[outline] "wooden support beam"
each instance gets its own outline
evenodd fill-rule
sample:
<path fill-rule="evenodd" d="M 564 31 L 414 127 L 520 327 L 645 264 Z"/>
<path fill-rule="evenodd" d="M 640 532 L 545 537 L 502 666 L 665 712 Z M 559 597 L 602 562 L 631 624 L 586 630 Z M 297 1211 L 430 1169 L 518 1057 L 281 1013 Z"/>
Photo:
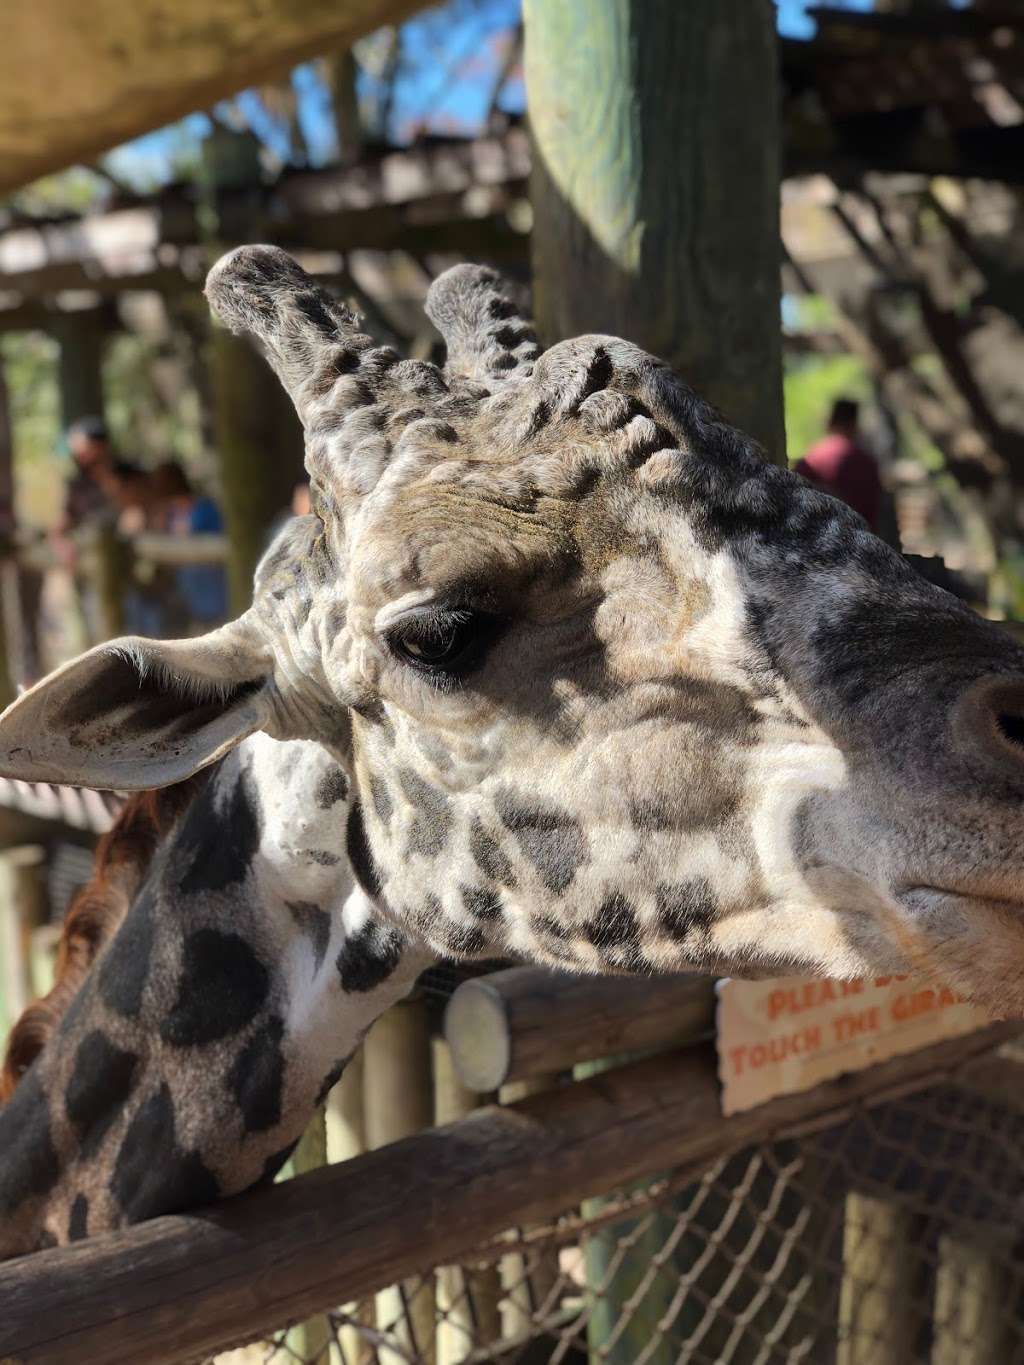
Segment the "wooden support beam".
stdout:
<path fill-rule="evenodd" d="M 1013 1359 L 1018 1340 L 1015 1328 L 1016 1313 L 1011 1306 L 1015 1300 L 1015 1278 L 1004 1264 L 983 1247 L 950 1234 L 940 1238 L 936 1276 L 931 1365 L 988 1365 Z"/>
<path fill-rule="evenodd" d="M 346 46 L 382 25 L 398 22 L 420 7 L 422 0 L 241 0 L 112 0 L 84 7 L 70 0 L 41 0 L 6 12 L 0 62 L 0 193 L 77 162 L 93 160 L 97 154 L 200 109 L 207 109 L 236 91 L 275 80 L 299 63 L 338 46 Z"/>
<path fill-rule="evenodd" d="M 602 978 L 571 975 L 532 967 L 516 967 L 464 982 L 454 993 L 445 1011 L 444 1030 L 458 1075 L 465 1086 L 482 1093 L 549 1073 L 571 1070 L 576 1064 L 613 1054 L 668 1047 L 696 1039 L 712 1030 L 714 1014 L 714 978 L 694 974 L 648 978 Z"/>
<path fill-rule="evenodd" d="M 418 994 L 392 1007 L 374 1023 L 364 1043 L 364 1109 L 367 1139 L 370 1150 L 385 1147 L 430 1127 L 433 1116 L 430 1034 L 426 1003 Z M 435 1359 L 435 1299 L 432 1263 L 422 1262 L 413 1275 L 392 1284 L 381 1285 L 376 1296 L 376 1323 L 378 1331 L 393 1337 L 398 1350 L 383 1346 L 378 1349 L 379 1365 L 401 1365 L 410 1358 L 428 1365 Z"/>
<path fill-rule="evenodd" d="M 497 1269 L 491 1265 L 478 1270 L 458 1265 L 438 1266 L 436 1277 L 437 1309 L 437 1365 L 460 1365 L 475 1349 L 486 1348 L 497 1342 L 501 1334 L 500 1310 L 501 1284 Z M 435 1037 L 432 1041 L 434 1092 L 434 1123 L 440 1126 L 465 1118 L 486 1102 L 486 1098 L 467 1088 L 460 1080 L 455 1070 L 450 1049 L 443 1038 Z"/>
<path fill-rule="evenodd" d="M 752 1143 L 835 1122 L 854 1105 L 880 1103 L 939 1082 L 1020 1032 L 1020 1024 L 996 1024 L 728 1118 L 720 1116 L 716 1060 L 710 1048 L 665 1054 L 529 1100 L 510 1109 L 488 1108 L 443 1129 L 421 1133 L 355 1160 L 298 1177 L 283 1187 L 254 1191 L 191 1215 L 163 1217 L 123 1232 L 33 1255 L 0 1267 L 0 1359 L 11 1356 L 23 1365 L 80 1365 L 83 1360 L 107 1365 L 167 1365 L 214 1353 L 342 1301 L 360 1298 L 431 1266 L 454 1263 L 513 1225 L 551 1217 L 592 1196 L 669 1167 L 687 1167 L 695 1176 L 722 1156 Z"/>
<path fill-rule="evenodd" d="M 302 439 L 299 424 L 281 388 L 269 372 L 265 361 L 248 341 L 214 325 L 211 334 L 211 366 L 218 454 L 229 551 L 227 566 L 231 612 L 238 615 L 250 605 L 254 570 L 266 546 L 273 518 L 288 507 L 292 490 L 301 468 Z"/>
<path fill-rule="evenodd" d="M 526 81 L 534 150 L 532 178 L 535 314 L 544 341 L 587 332 L 608 332 L 628 338 L 670 362 L 692 386 L 784 463 L 779 286 L 779 163 L 777 42 L 774 5 L 761 0 L 524 0 Z"/>
<path fill-rule="evenodd" d="M 900 1203 L 853 1191 L 846 1195 L 843 1247 L 843 1277 L 840 1291 L 837 1365 L 904 1365 L 917 1358 L 917 1336 L 922 1324 L 921 1299 L 921 1219 Z"/>

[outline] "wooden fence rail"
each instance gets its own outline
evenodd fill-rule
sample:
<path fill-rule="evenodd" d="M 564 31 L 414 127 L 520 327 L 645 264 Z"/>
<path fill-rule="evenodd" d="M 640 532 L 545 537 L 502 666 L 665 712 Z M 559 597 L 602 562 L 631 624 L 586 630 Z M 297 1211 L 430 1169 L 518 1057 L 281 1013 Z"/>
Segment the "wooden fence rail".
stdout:
<path fill-rule="evenodd" d="M 570 1070 L 578 1063 L 694 1041 L 714 1028 L 715 979 L 693 973 L 662 977 L 606 978 L 573 975 L 531 967 L 515 967 L 467 981 L 457 988 L 445 1011 L 444 1030 L 458 1076 L 466 1087 L 480 1094 L 548 1074 Z"/>
<path fill-rule="evenodd" d="M 1021 1025 L 1004 1022 L 728 1118 L 721 1116 L 714 1054 L 707 1045 L 659 1055 L 503 1108 L 488 1107 L 464 1119 L 264 1191 L 253 1192 L 194 1214 L 161 1218 L 132 1229 L 0 1266 L 0 1359 L 63 1365 L 102 1360 L 107 1365 L 161 1365 L 190 1360 L 258 1337 L 341 1302 L 360 1299 L 433 1267 L 457 1262 L 512 1227 L 549 1218 L 596 1194 L 619 1188 L 660 1170 L 685 1168 L 695 1176 L 724 1155 L 761 1140 L 799 1133 L 839 1120 L 853 1105 L 872 1106 L 956 1076 L 959 1069 L 1020 1033 Z"/>

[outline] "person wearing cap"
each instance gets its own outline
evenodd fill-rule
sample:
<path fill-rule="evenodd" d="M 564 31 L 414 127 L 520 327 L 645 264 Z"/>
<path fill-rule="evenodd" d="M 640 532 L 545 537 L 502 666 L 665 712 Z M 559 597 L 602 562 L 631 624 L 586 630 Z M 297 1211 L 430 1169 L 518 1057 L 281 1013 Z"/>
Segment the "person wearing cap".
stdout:
<path fill-rule="evenodd" d="M 94 585 L 78 577 L 79 550 L 73 534 L 85 527 L 116 524 L 121 508 L 119 495 L 122 482 L 131 477 L 133 467 L 115 459 L 105 421 L 97 416 L 86 416 L 72 423 L 67 432 L 67 447 L 74 464 L 74 471 L 66 486 L 62 514 L 50 537 L 57 559 L 73 578 L 78 605 L 89 638 L 98 639 L 100 633 L 98 597 Z"/>
<path fill-rule="evenodd" d="M 76 469 L 66 487 L 63 512 L 56 531 L 57 537 L 65 542 L 72 532 L 89 523 L 116 515 L 117 470 L 105 422 L 100 417 L 84 417 L 72 424 L 67 433 L 68 448 Z"/>

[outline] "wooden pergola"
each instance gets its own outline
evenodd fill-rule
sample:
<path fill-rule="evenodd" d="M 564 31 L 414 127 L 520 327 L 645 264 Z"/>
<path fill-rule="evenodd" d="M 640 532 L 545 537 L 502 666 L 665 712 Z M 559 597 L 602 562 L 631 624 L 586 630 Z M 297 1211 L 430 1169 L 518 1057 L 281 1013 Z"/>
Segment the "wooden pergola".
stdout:
<path fill-rule="evenodd" d="M 71 0 L 38 0 L 34 3 L 6 6 L 0 57 L 0 194 L 100 153 L 250 86 L 277 78 L 305 59 L 332 50 L 343 50 L 369 31 L 402 20 L 422 5 L 423 0 L 197 0 L 95 0 L 85 5 Z"/>

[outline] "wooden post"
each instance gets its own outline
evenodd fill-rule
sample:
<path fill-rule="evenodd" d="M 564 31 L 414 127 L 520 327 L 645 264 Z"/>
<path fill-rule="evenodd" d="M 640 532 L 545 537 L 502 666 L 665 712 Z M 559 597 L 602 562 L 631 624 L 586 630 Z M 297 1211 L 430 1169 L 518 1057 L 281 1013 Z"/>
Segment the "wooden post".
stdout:
<path fill-rule="evenodd" d="M 524 1080 L 571 1070 L 575 1064 L 608 1054 L 638 1053 L 656 1047 L 666 1048 L 698 1039 L 714 1030 L 715 984 L 710 977 L 687 974 L 650 978 L 605 978 L 578 976 L 536 967 L 514 967 L 466 981 L 457 988 L 445 1010 L 444 1031 L 460 1081 L 469 1089 L 483 1093 Z"/>
<path fill-rule="evenodd" d="M 917 1337 L 921 1324 L 921 1311 L 915 1309 L 920 1295 L 919 1220 L 900 1204 L 852 1191 L 846 1195 L 843 1247 L 843 1277 L 840 1293 L 837 1365 L 904 1365 L 917 1358 Z"/>
<path fill-rule="evenodd" d="M 325 1314 L 317 1314 L 289 1330 L 285 1339 L 287 1349 L 306 1365 L 330 1365 L 332 1345 L 334 1338 L 331 1321 Z M 319 1169 L 327 1164 L 327 1136 L 324 1112 L 321 1108 L 313 1117 L 280 1177 L 286 1179 Z"/>
<path fill-rule="evenodd" d="M 45 864 L 45 851 L 36 844 L 5 849 L 0 857 L 0 1032 L 10 1027 L 37 993 L 33 981 L 33 959 L 34 941 L 38 930 L 45 925 L 48 915 L 45 884 L 42 875 Z"/>
<path fill-rule="evenodd" d="M 585 332 L 609 332 L 624 336 L 672 363 L 687 382 L 784 463 L 781 375 L 778 84 L 774 6 L 763 0 L 524 0 L 526 86 L 534 153 L 532 177 L 535 314 L 541 338 L 548 341 Z"/>
<path fill-rule="evenodd" d="M 97 527 L 89 558 L 89 568 L 92 575 L 98 607 L 98 626 L 102 639 L 112 639 L 124 633 L 124 590 L 132 571 L 132 550 L 129 542 L 121 538 L 114 526 L 104 523 Z"/>
<path fill-rule="evenodd" d="M 15 526 L 14 503 L 14 450 L 9 395 L 2 357 L 0 357 L 0 556 L 0 683 L 0 707 L 6 706 L 14 699 L 15 693 L 11 663 L 17 659 L 24 632 L 24 626 L 21 618 L 18 567 L 14 557 L 5 552 L 11 550 Z"/>
<path fill-rule="evenodd" d="M 98 311 L 84 311 L 64 312 L 52 322 L 52 332 L 59 345 L 58 373 L 62 422 L 65 428 L 85 416 L 104 416 L 104 393 L 102 369 L 105 340 L 105 327 Z"/>
<path fill-rule="evenodd" d="M 582 1245 L 588 1285 L 593 1290 L 604 1290 L 595 1300 L 586 1325 L 592 1360 L 610 1365 L 630 1365 L 641 1355 L 646 1365 L 671 1365 L 678 1357 L 678 1336 L 659 1336 L 659 1323 L 668 1314 L 678 1287 L 678 1277 L 669 1272 L 655 1275 L 645 1293 L 640 1292 L 654 1259 L 665 1250 L 677 1222 L 671 1206 L 644 1210 L 636 1219 L 625 1220 L 588 1236 Z M 586 1080 L 639 1057 L 623 1055 L 580 1064 L 573 1072 L 577 1080 Z M 582 1211 L 585 1218 L 598 1217 L 609 1201 L 607 1197 L 599 1196 L 583 1202 Z M 614 1265 L 620 1239 L 627 1234 L 635 1237 L 629 1255 L 615 1271 Z M 627 1306 L 636 1298 L 640 1299 L 626 1318 Z M 669 1257 L 668 1268 L 671 1273 L 672 1261 Z"/>
<path fill-rule="evenodd" d="M 365 1116 L 364 1092 L 365 1049 L 361 1046 L 349 1060 L 339 1081 L 328 1096 L 325 1113 L 328 1163 L 333 1164 L 350 1160 L 368 1151 Z M 372 1365 L 374 1354 L 372 1342 L 356 1325 L 344 1325 L 335 1333 L 344 1365 Z M 369 1328 L 374 1327 L 374 1304 L 371 1298 L 358 1302 L 346 1302 L 341 1307 L 342 1314 Z"/>
<path fill-rule="evenodd" d="M 554 1308 L 553 1295 L 559 1276 L 558 1253 L 536 1249 L 528 1253 L 512 1252 L 502 1258 L 500 1265 L 500 1276 L 502 1288 L 501 1311 L 502 1336 L 506 1341 L 520 1339 L 531 1333 L 535 1317 Z M 509 1106 L 549 1092 L 557 1086 L 561 1078 L 560 1072 L 537 1073 L 528 1079 L 512 1081 L 502 1086 L 499 1092 L 499 1103 Z"/>
<path fill-rule="evenodd" d="M 526 88 L 533 148 L 532 166 L 534 314 L 543 343 L 587 332 L 620 334 L 671 363 L 685 381 L 763 445 L 773 460 L 785 464 L 781 359 L 777 38 L 774 7 L 764 0 L 523 0 Z M 591 1333 L 591 1351 L 602 1355 L 615 1344 Z M 625 1304 L 609 1296 L 606 1320 L 616 1321 Z M 666 1291 L 673 1289 L 679 1275 L 666 1272 Z"/>
<path fill-rule="evenodd" d="M 1013 1359 L 1016 1335 L 1013 1329 L 1017 1311 L 1012 1279 L 998 1260 L 981 1248 L 950 1235 L 940 1238 L 935 1293 L 931 1365 L 988 1365 Z"/>
<path fill-rule="evenodd" d="M 214 414 L 226 526 L 229 545 L 227 568 L 231 611 L 237 615 L 251 603 L 254 570 L 267 545 L 269 531 L 276 516 L 287 509 L 301 466 L 301 431 L 296 418 L 283 412 L 284 393 L 251 343 L 216 326 L 211 335 L 211 373 L 214 397 Z"/>
<path fill-rule="evenodd" d="M 447 1265 L 437 1269 L 437 1365 L 457 1365 L 475 1350 L 486 1350 L 499 1340 L 501 1333 L 499 1304 L 501 1293 L 500 1277 L 494 1266 L 468 1271 L 460 1265 Z M 432 1040 L 434 1090 L 434 1123 L 439 1126 L 464 1118 L 487 1100 L 460 1083 L 454 1066 L 450 1048 L 442 1037 Z"/>
<path fill-rule="evenodd" d="M 364 1101 L 367 1141 L 371 1151 L 431 1127 L 433 1108 L 429 1024 L 425 1002 L 415 995 L 386 1012 L 373 1026 L 365 1041 Z M 378 1348 L 380 1365 L 400 1365 L 412 1354 L 418 1361 L 433 1362 L 435 1350 L 435 1301 L 433 1276 L 425 1265 L 426 1276 L 408 1280 L 376 1294 L 377 1329 L 394 1335 L 398 1349 Z"/>
<path fill-rule="evenodd" d="M 253 345 L 214 324 L 210 334 L 210 376 L 226 529 L 229 545 L 227 572 L 231 613 L 238 614 L 250 606 L 254 569 L 265 548 L 272 523 L 288 506 L 302 463 L 302 429 L 286 395 Z M 231 245 L 221 221 L 220 191 L 260 184 L 259 145 L 253 135 L 216 127 L 202 145 L 201 185 L 203 200 L 200 217 L 204 226 L 207 253 L 211 263 Z"/>

